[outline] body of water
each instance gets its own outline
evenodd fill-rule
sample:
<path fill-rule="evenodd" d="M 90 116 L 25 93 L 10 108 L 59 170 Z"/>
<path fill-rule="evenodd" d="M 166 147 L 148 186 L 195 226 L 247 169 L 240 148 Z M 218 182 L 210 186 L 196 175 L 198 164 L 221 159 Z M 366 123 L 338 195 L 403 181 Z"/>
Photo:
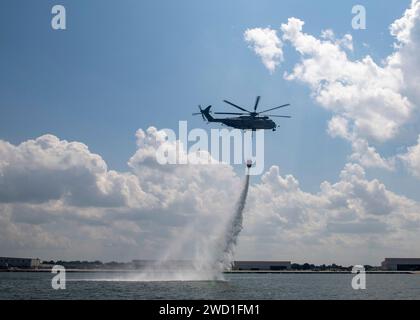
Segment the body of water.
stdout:
<path fill-rule="evenodd" d="M 394 299 L 413 299 L 420 300 L 420 274 L 366 274 L 367 290 L 352 290 L 351 282 L 353 275 L 348 274 L 225 274 L 226 281 L 138 281 L 135 274 L 127 274 L 80 272 L 66 274 L 66 290 L 53 290 L 51 284 L 51 280 L 55 275 L 50 273 L 14 272 L 1 272 L 0 277 L 0 299 L 187 299 L 231 299 L 235 300 L 252 299 Z"/>

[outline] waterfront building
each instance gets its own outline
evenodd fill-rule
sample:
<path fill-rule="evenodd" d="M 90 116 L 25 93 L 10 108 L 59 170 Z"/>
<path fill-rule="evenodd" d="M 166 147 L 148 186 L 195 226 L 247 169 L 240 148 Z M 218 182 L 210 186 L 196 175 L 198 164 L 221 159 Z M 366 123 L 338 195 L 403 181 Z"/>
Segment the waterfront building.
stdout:
<path fill-rule="evenodd" d="M 420 258 L 385 258 L 381 265 L 383 270 L 388 271 L 420 271 Z"/>
<path fill-rule="evenodd" d="M 18 268 L 37 268 L 39 267 L 41 263 L 40 259 L 36 258 L 37 259 L 29 258 L 22 258 L 4 257 L 0 257 L 0 268 L 13 268 L 11 267 Z"/>

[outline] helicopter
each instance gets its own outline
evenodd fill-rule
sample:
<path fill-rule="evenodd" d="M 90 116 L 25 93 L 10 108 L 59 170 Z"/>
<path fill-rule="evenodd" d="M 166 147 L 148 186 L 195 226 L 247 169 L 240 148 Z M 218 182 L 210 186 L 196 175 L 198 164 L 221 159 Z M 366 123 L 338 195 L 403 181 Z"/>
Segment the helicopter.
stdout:
<path fill-rule="evenodd" d="M 233 115 L 237 117 L 221 118 L 214 118 L 212 115 L 211 106 L 204 109 L 200 106 L 199 107 L 200 113 L 193 113 L 193 116 L 200 115 L 202 116 L 203 120 L 209 123 L 219 123 L 236 129 L 257 131 L 258 130 L 271 130 L 276 131 L 278 125 L 269 117 L 284 118 L 291 118 L 291 116 L 277 115 L 261 115 L 266 113 L 272 111 L 290 106 L 290 104 L 288 104 L 258 112 L 257 111 L 261 99 L 258 95 L 252 112 L 227 100 L 222 101 L 242 111 L 241 113 L 237 112 L 215 112 L 216 115 Z"/>

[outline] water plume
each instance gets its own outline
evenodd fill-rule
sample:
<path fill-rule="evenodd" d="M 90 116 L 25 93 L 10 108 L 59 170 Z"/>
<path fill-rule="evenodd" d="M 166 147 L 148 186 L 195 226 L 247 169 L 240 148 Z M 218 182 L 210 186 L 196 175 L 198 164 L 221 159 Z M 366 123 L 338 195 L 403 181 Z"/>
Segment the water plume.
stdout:
<path fill-rule="evenodd" d="M 234 255 L 239 235 L 243 228 L 243 212 L 245 208 L 249 185 L 250 177 L 247 173 L 245 180 L 244 186 L 241 193 L 238 201 L 235 208 L 235 212 L 228 224 L 225 232 L 221 240 L 221 248 L 220 255 L 217 260 L 219 272 L 232 269 L 234 261 Z"/>
<path fill-rule="evenodd" d="M 159 260 L 143 269 L 142 273 L 136 276 L 131 275 L 130 278 L 134 281 L 224 281 L 223 272 L 231 270 L 234 262 L 234 255 L 239 235 L 243 228 L 243 214 L 245 207 L 248 193 L 250 178 L 249 174 L 247 174 L 238 200 L 230 217 L 220 222 L 216 230 L 212 230 L 207 234 L 201 233 L 197 234 L 197 230 L 203 227 L 203 222 L 198 219 L 193 221 L 187 226 L 182 234 L 171 245 L 162 256 Z M 195 251 L 191 260 L 179 260 L 179 258 L 190 244 L 195 241 Z"/>

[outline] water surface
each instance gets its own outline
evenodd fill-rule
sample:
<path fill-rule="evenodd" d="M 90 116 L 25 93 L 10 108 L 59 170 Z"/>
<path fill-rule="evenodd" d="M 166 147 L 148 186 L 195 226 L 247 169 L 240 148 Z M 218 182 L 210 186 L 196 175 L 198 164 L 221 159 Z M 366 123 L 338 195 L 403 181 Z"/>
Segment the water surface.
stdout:
<path fill-rule="evenodd" d="M 236 300 L 247 299 L 388 299 L 413 299 L 420 300 L 420 275 L 398 274 L 367 274 L 367 290 L 361 291 L 354 291 L 351 286 L 352 274 L 225 274 L 226 281 L 134 281 L 141 279 L 140 275 L 132 274 L 101 273 L 85 272 L 67 273 L 66 290 L 53 290 L 51 286 L 51 280 L 55 275 L 48 273 L 28 273 L 1 272 L 0 277 L 0 299 L 189 299 L 232 299 Z"/>

